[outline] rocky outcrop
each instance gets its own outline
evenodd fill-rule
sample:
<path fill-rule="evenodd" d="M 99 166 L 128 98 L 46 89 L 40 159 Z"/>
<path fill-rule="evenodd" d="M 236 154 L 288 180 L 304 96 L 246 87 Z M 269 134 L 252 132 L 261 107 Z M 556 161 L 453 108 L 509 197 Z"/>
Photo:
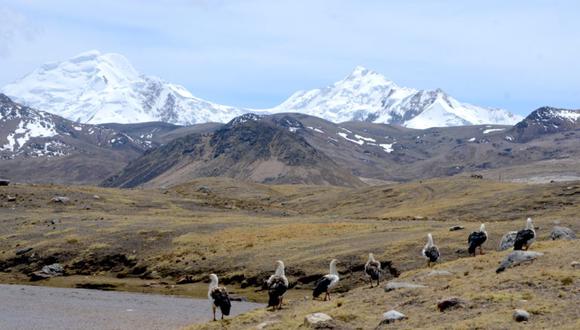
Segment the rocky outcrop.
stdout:
<path fill-rule="evenodd" d="M 567 240 L 576 239 L 576 235 L 574 231 L 571 229 L 566 227 L 558 226 L 554 226 L 551 232 L 550 237 L 552 240 L 567 239 Z"/>
<path fill-rule="evenodd" d="M 531 251 L 525 251 L 517 250 L 519 251 L 514 251 L 507 255 L 503 260 L 498 268 L 497 267 L 496 273 L 500 273 L 504 271 L 508 268 L 521 264 L 521 263 L 535 260 L 538 257 L 543 255 L 543 253 Z"/>

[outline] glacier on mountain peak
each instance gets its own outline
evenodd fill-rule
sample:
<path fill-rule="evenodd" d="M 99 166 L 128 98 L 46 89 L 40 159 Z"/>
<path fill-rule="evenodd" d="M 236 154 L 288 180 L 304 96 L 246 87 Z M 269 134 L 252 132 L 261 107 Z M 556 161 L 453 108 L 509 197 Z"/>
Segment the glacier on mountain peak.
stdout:
<path fill-rule="evenodd" d="M 216 104 L 194 97 L 184 87 L 166 82 L 159 78 L 140 74 L 123 55 L 115 53 L 102 53 L 96 50 L 92 50 L 80 54 L 61 62 L 48 63 L 19 80 L 2 88 L 2 92 L 23 104 L 55 114 L 77 122 L 94 124 L 115 122 L 116 123 L 132 123 L 152 121 L 162 121 L 185 125 L 208 122 L 226 122 L 243 113 L 240 109 Z"/>
<path fill-rule="evenodd" d="M 514 124 L 522 118 L 501 109 L 490 109 L 459 102 L 440 89 L 432 90 L 423 90 L 401 87 L 381 74 L 362 66 L 357 66 L 344 78 L 323 88 L 296 92 L 278 106 L 268 109 L 244 109 L 217 104 L 195 97 L 183 86 L 169 83 L 159 78 L 139 73 L 123 55 L 90 50 L 77 55 L 65 61 L 46 64 L 19 80 L 3 87 L 1 91 L 20 103 L 83 123 L 131 123 L 157 121 L 186 125 L 208 122 L 227 122 L 244 113 L 268 114 L 286 112 L 297 112 L 319 117 L 336 123 L 355 120 L 399 125 L 416 128 L 481 124 Z"/>

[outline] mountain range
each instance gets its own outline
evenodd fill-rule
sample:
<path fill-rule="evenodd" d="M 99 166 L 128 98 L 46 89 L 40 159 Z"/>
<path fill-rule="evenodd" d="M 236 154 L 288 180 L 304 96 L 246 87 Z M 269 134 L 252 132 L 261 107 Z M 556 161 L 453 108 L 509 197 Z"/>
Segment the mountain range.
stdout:
<path fill-rule="evenodd" d="M 186 125 L 208 122 L 225 122 L 243 113 L 240 109 L 215 104 L 195 97 L 182 86 L 166 82 L 159 78 L 140 74 L 123 55 L 111 53 L 103 54 L 97 51 L 89 51 L 61 62 L 45 64 L 19 80 L 3 87 L 2 92 L 20 103 L 55 114 L 80 123 L 98 124 L 103 123 L 134 123 L 158 121 Z"/>
<path fill-rule="evenodd" d="M 136 123 L 158 121 L 181 125 L 190 125 L 209 122 L 225 123 L 244 113 L 270 114 L 292 112 L 307 114 L 338 123 L 348 121 L 360 121 L 398 125 L 420 129 L 424 128 L 488 124 L 512 125 L 523 119 L 505 110 L 484 108 L 460 102 L 439 89 L 433 90 L 422 90 L 400 87 L 380 74 L 359 66 L 343 79 L 325 88 L 297 92 L 278 106 L 268 109 L 246 109 L 216 104 L 194 96 L 182 86 L 167 82 L 159 78 L 139 73 L 123 55 L 90 51 L 61 62 L 45 64 L 17 81 L 2 87 L 2 92 L 22 104 L 61 116 L 75 122 L 95 124 L 110 123 Z"/>
<path fill-rule="evenodd" d="M 577 146 L 580 141 L 580 120 L 571 118 L 557 131 L 537 132 L 535 128 L 536 118 L 544 109 L 538 109 L 517 126 L 484 125 L 438 128 L 419 130 L 390 125 L 353 121 L 337 124 L 309 115 L 290 113 L 263 116 L 248 114 L 238 117 L 212 132 L 188 135 L 156 148 L 131 162 L 123 171 L 105 181 L 104 185 L 126 187 L 144 186 L 155 187 L 171 186 L 202 177 L 222 176 L 264 183 L 298 183 L 349 186 L 450 176 L 468 172 L 479 172 L 532 165 L 543 161 L 578 160 L 580 156 Z M 559 110 L 552 113 L 553 117 L 580 115 L 579 111 Z M 579 176 L 577 167 L 571 166 L 572 172 Z M 559 166 L 553 163 L 554 173 Z M 529 125 L 522 129 L 524 121 Z"/>
<path fill-rule="evenodd" d="M 127 187 L 144 186 L 170 186 L 200 177 L 220 176 L 265 183 L 295 183 L 349 186 L 455 175 L 467 172 L 497 171 L 523 173 L 522 166 L 533 168 L 542 163 L 547 172 L 561 172 L 568 176 L 579 176 L 577 165 L 580 158 L 580 111 L 544 107 L 538 109 L 516 125 L 480 125 L 434 128 L 419 130 L 400 126 L 354 121 L 337 124 L 317 117 L 296 113 L 266 115 L 246 114 L 236 117 L 226 124 L 210 123 L 182 126 L 160 122 L 125 124 L 82 124 L 19 104 L 0 93 L 0 176 L 21 182 L 45 182 L 99 184 Z"/>

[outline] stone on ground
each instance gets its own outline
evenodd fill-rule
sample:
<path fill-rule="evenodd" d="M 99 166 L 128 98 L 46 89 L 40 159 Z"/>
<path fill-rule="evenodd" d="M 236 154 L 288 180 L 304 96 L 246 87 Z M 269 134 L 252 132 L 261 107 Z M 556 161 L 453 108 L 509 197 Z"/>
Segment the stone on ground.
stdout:
<path fill-rule="evenodd" d="M 520 309 L 516 309 L 513 314 L 513 319 L 517 322 L 521 322 L 528 321 L 530 317 L 530 315 L 527 311 Z"/>
<path fill-rule="evenodd" d="M 407 319 L 406 315 L 395 310 L 391 310 L 383 314 L 383 316 L 382 320 L 380 324 L 389 324 L 393 322 L 402 320 Z"/>
<path fill-rule="evenodd" d="M 429 276 L 450 276 L 454 274 L 450 272 L 445 270 L 433 270 L 426 275 Z"/>
<path fill-rule="evenodd" d="M 443 312 L 450 309 L 463 308 L 465 305 L 465 301 L 457 297 L 449 297 L 438 301 L 437 306 L 440 312 Z"/>
<path fill-rule="evenodd" d="M 398 289 L 412 289 L 425 288 L 426 286 L 420 284 L 416 284 L 407 282 L 388 282 L 384 289 L 386 293 L 387 292 Z"/>
<path fill-rule="evenodd" d="M 553 240 L 565 239 L 568 240 L 576 239 L 576 235 L 572 229 L 566 227 L 558 226 L 554 226 L 550 235 L 550 238 Z"/>
<path fill-rule="evenodd" d="M 503 251 L 508 249 L 514 246 L 515 240 L 517 235 L 517 231 L 510 231 L 503 236 L 498 247 L 499 251 Z"/>
<path fill-rule="evenodd" d="M 539 252 L 529 251 L 525 251 L 517 250 L 519 251 L 514 251 L 507 255 L 503 260 L 498 268 L 497 267 L 496 273 L 504 272 L 507 268 L 512 267 L 527 261 L 532 261 L 538 257 L 544 255 Z"/>
<path fill-rule="evenodd" d="M 324 313 L 313 313 L 307 315 L 304 320 L 304 325 L 307 326 L 315 326 L 315 325 L 327 322 L 332 321 L 332 317 Z"/>

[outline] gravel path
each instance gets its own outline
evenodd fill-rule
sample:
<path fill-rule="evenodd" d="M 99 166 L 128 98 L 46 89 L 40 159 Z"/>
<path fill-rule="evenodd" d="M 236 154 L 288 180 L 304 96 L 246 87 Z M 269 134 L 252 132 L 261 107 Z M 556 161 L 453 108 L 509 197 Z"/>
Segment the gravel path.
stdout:
<path fill-rule="evenodd" d="M 207 299 L 194 299 L 159 295 L 115 292 L 79 289 L 69 289 L 29 286 L 11 285 L 0 285 L 0 329 L 84 329 L 178 329 L 192 323 L 209 321 L 211 317 L 211 308 Z M 259 304 L 244 302 L 233 302 L 232 314 L 236 315 L 263 306 Z"/>

